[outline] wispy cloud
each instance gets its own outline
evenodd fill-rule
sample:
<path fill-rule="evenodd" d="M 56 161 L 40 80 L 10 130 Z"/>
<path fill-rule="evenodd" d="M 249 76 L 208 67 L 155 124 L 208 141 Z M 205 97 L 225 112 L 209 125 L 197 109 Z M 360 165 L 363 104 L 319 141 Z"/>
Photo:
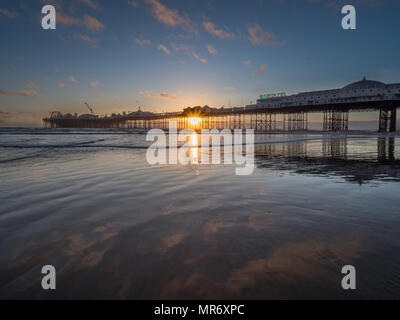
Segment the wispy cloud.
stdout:
<path fill-rule="evenodd" d="M 223 88 L 225 89 L 223 90 L 230 91 L 235 91 L 238 89 L 234 86 L 227 86 Z"/>
<path fill-rule="evenodd" d="M 101 9 L 100 5 L 96 2 L 92 0 L 79 0 L 80 2 L 85 4 L 91 8 L 92 9 L 97 10 L 101 10 Z"/>
<path fill-rule="evenodd" d="M 66 15 L 61 12 L 57 12 L 57 24 L 64 25 L 77 25 L 81 24 L 81 19 L 78 17 L 74 17 Z"/>
<path fill-rule="evenodd" d="M 253 45 L 270 46 L 277 46 L 282 45 L 286 42 L 284 41 L 277 41 L 274 33 L 268 32 L 263 31 L 262 27 L 260 25 L 256 24 L 253 26 L 249 26 L 248 28 L 248 32 L 250 36 L 249 39 Z"/>
<path fill-rule="evenodd" d="M 209 44 L 206 45 L 206 46 L 209 53 L 213 55 L 215 55 L 217 52 L 214 46 L 213 46 Z"/>
<path fill-rule="evenodd" d="M 57 12 L 57 24 L 68 26 L 75 25 L 79 26 L 83 26 L 88 30 L 94 33 L 103 31 L 104 29 L 104 25 L 97 19 L 96 18 L 89 15 L 84 15 L 83 18 L 71 16 L 69 16 L 61 12 Z"/>
<path fill-rule="evenodd" d="M 171 27 L 175 27 L 180 26 L 187 31 L 190 32 L 197 33 L 196 29 L 191 21 L 187 16 L 183 16 L 179 14 L 178 10 L 169 8 L 162 4 L 157 0 L 145 0 L 151 7 L 151 12 L 154 17 L 158 21 L 167 25 Z"/>
<path fill-rule="evenodd" d="M 329 8 L 331 8 L 337 10 L 343 6 L 348 3 L 348 1 L 340 0 L 307 0 L 305 1 L 311 4 L 322 5 L 323 5 Z M 375 7 L 376 6 L 385 4 L 388 0 L 353 0 L 352 2 L 357 5 L 363 5 L 371 7 Z"/>
<path fill-rule="evenodd" d="M 160 50 L 161 50 L 168 55 L 172 54 L 171 53 L 171 51 L 165 46 L 161 44 L 160 44 L 157 49 Z"/>
<path fill-rule="evenodd" d="M 177 100 L 177 98 L 169 95 L 165 93 L 156 94 L 148 91 L 144 92 L 142 91 L 137 93 L 139 93 L 139 94 L 150 98 L 159 99 L 165 99 L 173 101 Z"/>
<path fill-rule="evenodd" d="M 183 51 L 188 51 L 192 48 L 187 45 L 183 44 L 176 46 L 178 45 L 172 44 L 172 46 L 176 52 Z"/>
<path fill-rule="evenodd" d="M 41 118 L 36 112 L 16 111 L 12 112 L 6 111 L 1 111 L 0 109 L 0 123 L 16 123 L 14 122 L 22 119 L 20 118 L 27 118 L 27 117 L 35 119 L 39 119 Z"/>
<path fill-rule="evenodd" d="M 235 33 L 231 33 L 221 29 L 218 29 L 216 25 L 213 23 L 208 21 L 204 21 L 203 24 L 204 29 L 213 35 L 222 39 L 230 39 L 235 37 Z"/>
<path fill-rule="evenodd" d="M 90 83 L 90 87 L 91 86 L 95 88 L 97 88 L 99 83 L 96 81 L 94 81 Z"/>
<path fill-rule="evenodd" d="M 93 46 L 97 46 L 98 41 L 97 40 L 92 38 L 87 35 L 85 35 L 74 33 L 72 36 L 74 39 L 81 40 L 88 43 L 89 44 Z"/>
<path fill-rule="evenodd" d="M 134 8 L 137 8 L 139 4 L 137 0 L 129 0 L 128 3 L 128 4 Z"/>
<path fill-rule="evenodd" d="M 263 75 L 266 69 L 267 65 L 266 64 L 262 64 L 257 68 L 257 72 L 259 75 Z"/>
<path fill-rule="evenodd" d="M 190 46 L 183 44 L 177 46 L 174 44 L 172 44 L 172 46 L 176 52 L 182 51 L 186 53 L 187 55 L 192 57 L 204 64 L 208 63 L 207 62 L 207 60 L 201 57 L 199 53 L 197 53 L 195 49 L 191 46 Z M 180 61 L 181 63 L 183 62 L 181 61 Z"/>
<path fill-rule="evenodd" d="M 43 96 L 34 89 L 32 89 L 30 90 L 11 91 L 0 90 L 0 95 L 10 96 L 19 97 L 39 97 Z"/>
<path fill-rule="evenodd" d="M 144 48 L 149 47 L 151 44 L 151 40 L 142 39 L 136 38 L 134 38 L 133 41 L 141 47 Z"/>
<path fill-rule="evenodd" d="M 26 83 L 26 87 L 32 89 L 38 90 L 39 88 L 37 84 L 33 81 L 29 81 Z"/>
<path fill-rule="evenodd" d="M 103 31 L 104 27 L 104 26 L 100 21 L 93 17 L 88 15 L 85 15 L 83 18 L 83 23 L 89 31 L 94 32 L 99 32 Z"/>
<path fill-rule="evenodd" d="M 66 83 L 61 81 L 61 83 L 60 81 L 58 85 L 60 86 L 58 87 L 64 88 L 66 85 Z"/>
<path fill-rule="evenodd" d="M 7 112 L 3 111 L 0 110 L 0 116 L 3 117 L 9 117 L 13 114 L 11 112 L 5 111 Z M 1 118 L 0 120 L 1 122 Z"/>
<path fill-rule="evenodd" d="M 196 51 L 192 50 L 191 53 L 192 57 L 193 57 L 197 60 L 204 64 L 208 63 L 207 62 L 207 60 L 203 58 L 201 58 L 199 54 Z"/>
<path fill-rule="evenodd" d="M 18 15 L 18 13 L 16 12 L 10 11 L 4 8 L 0 8 L 0 17 L 2 16 L 12 19 L 17 17 Z"/>
<path fill-rule="evenodd" d="M 74 84 L 79 84 L 79 82 L 75 77 L 71 75 L 69 78 L 70 82 Z"/>

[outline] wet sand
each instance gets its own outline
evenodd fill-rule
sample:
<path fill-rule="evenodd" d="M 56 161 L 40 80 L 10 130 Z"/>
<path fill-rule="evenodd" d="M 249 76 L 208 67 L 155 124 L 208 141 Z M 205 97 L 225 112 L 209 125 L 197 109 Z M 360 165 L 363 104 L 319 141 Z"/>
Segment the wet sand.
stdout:
<path fill-rule="evenodd" d="M 325 138 L 307 136 L 297 141 L 299 136 L 280 135 L 257 137 L 258 141 L 277 140 L 256 145 L 256 168 L 251 176 L 235 176 L 235 165 L 148 165 L 145 159 L 145 149 L 127 146 L 146 146 L 143 135 L 109 134 L 66 134 L 62 137 L 28 134 L 0 136 L 1 154 L 0 173 L 0 298 L 17 298 L 208 299 L 229 299 L 400 298 L 400 142 L 399 138 L 384 138 L 373 135 Z M 41 267 L 47 264 L 55 265 L 57 272 L 57 290 L 49 292 L 41 289 Z M 355 265 L 357 272 L 357 291 L 346 291 L 341 288 L 341 267 L 348 264 Z"/>

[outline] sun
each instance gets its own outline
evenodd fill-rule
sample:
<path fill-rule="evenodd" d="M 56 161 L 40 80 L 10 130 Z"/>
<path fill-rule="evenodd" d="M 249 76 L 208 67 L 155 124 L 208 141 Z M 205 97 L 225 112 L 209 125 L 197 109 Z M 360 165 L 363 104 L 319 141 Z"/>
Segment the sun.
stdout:
<path fill-rule="evenodd" d="M 201 121 L 202 119 L 199 117 L 189 117 L 188 120 L 189 124 L 194 126 L 198 125 Z"/>

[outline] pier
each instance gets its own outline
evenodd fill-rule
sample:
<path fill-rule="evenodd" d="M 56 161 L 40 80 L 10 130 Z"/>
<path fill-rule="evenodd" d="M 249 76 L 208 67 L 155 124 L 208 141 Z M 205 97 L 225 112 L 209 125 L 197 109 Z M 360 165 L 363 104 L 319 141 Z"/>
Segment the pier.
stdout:
<path fill-rule="evenodd" d="M 331 105 L 307 105 L 299 107 L 293 107 L 256 109 L 234 108 L 225 110 L 205 111 L 206 107 L 195 107 L 194 110 L 171 114 L 131 115 L 118 115 L 107 117 L 97 117 L 67 118 L 56 115 L 43 119 L 43 125 L 47 128 L 108 128 L 149 130 L 155 128 L 168 130 L 170 121 L 176 121 L 178 129 L 190 128 L 195 129 L 253 129 L 257 131 L 301 131 L 308 130 L 308 115 L 312 113 L 323 113 L 322 126 L 324 131 L 348 131 L 349 113 L 353 111 L 379 111 L 379 132 L 396 132 L 396 113 L 400 100 L 357 103 L 347 103 Z M 195 124 L 190 121 L 194 118 L 202 119 Z"/>
<path fill-rule="evenodd" d="M 322 113 L 322 130 L 329 132 L 349 131 L 349 116 L 351 112 L 374 112 L 378 111 L 379 115 L 377 132 L 396 132 L 397 109 L 400 105 L 400 84 L 388 84 L 364 79 L 360 81 L 352 83 L 340 89 L 306 92 L 288 96 L 284 93 L 260 95 L 256 104 L 233 108 L 212 108 L 208 106 L 187 108 L 179 112 L 167 113 L 137 112 L 99 116 L 93 114 L 75 115 L 53 112 L 51 116 L 42 120 L 45 128 L 103 128 L 136 129 L 148 130 L 156 128 L 168 130 L 170 121 L 176 121 L 178 129 L 253 129 L 258 132 L 281 131 L 307 131 L 309 115 L 313 113 Z"/>

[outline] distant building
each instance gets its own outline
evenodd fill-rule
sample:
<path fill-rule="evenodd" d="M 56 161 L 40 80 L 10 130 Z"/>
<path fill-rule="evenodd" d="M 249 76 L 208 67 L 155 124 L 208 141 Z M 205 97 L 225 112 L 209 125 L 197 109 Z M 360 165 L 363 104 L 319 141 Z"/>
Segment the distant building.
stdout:
<path fill-rule="evenodd" d="M 274 93 L 261 95 L 256 104 L 247 105 L 245 109 L 269 108 L 292 107 L 311 105 L 336 104 L 343 103 L 389 100 L 400 100 L 400 83 L 392 84 L 387 84 L 378 81 L 368 80 L 364 77 L 361 81 L 354 82 L 340 89 L 336 89 L 308 92 L 304 92 L 288 96 L 284 93 Z"/>

